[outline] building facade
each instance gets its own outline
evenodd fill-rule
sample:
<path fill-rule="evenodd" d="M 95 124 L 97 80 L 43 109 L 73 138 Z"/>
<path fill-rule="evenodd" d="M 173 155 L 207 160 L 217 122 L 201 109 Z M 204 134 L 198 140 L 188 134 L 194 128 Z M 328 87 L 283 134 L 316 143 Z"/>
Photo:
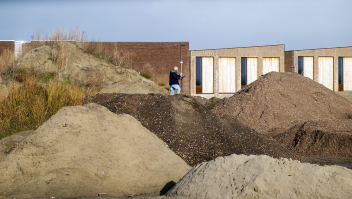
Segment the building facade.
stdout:
<path fill-rule="evenodd" d="M 285 51 L 285 64 L 286 68 L 291 68 L 291 71 L 301 74 L 312 79 L 321 84 L 334 91 L 352 91 L 352 47 L 340 47 L 338 48 L 333 48 L 315 49 L 305 50 Z"/>
<path fill-rule="evenodd" d="M 286 72 L 284 61 L 284 45 L 272 45 L 270 46 L 264 46 L 222 49 L 202 50 L 190 51 L 190 66 L 191 70 L 190 85 L 190 95 L 199 96 L 206 98 L 217 97 L 221 98 L 230 96 L 255 80 L 262 75 L 272 71 L 281 72 Z"/>

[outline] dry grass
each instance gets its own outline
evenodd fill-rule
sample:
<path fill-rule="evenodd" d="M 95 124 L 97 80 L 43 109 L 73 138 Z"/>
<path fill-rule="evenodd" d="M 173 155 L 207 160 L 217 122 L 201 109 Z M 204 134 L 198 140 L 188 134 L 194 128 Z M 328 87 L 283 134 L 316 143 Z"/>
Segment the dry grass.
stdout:
<path fill-rule="evenodd" d="M 59 42 L 61 43 L 57 43 L 52 49 L 51 56 L 53 62 L 56 62 L 58 69 L 65 69 L 67 65 L 68 59 L 68 55 L 65 49 L 64 45 L 60 45 L 63 43 Z"/>
<path fill-rule="evenodd" d="M 83 93 L 78 86 L 61 82 L 50 82 L 45 86 L 35 77 L 27 77 L 20 87 L 15 87 L 11 88 L 7 97 L 0 102 L 0 138 L 5 137 L 17 132 L 25 130 L 35 129 L 43 123 L 60 109 L 65 106 L 76 105 L 82 104 Z"/>

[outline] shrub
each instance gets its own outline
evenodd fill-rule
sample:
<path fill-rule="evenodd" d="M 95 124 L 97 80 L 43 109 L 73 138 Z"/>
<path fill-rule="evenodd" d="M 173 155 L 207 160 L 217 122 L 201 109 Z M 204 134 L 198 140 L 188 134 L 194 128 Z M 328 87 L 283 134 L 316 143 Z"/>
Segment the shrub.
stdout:
<path fill-rule="evenodd" d="M 151 74 L 147 72 L 142 72 L 144 73 L 140 73 L 141 76 L 147 79 L 150 79 L 151 78 Z"/>

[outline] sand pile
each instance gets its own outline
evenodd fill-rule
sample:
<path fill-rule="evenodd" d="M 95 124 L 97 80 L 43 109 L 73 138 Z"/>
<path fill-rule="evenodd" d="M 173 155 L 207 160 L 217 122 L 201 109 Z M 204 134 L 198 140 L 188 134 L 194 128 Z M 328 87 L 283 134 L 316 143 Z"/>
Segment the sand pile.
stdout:
<path fill-rule="evenodd" d="M 343 120 L 331 120 L 309 121 L 303 123 L 295 126 L 291 128 L 284 133 L 278 135 L 274 137 L 278 142 L 282 143 L 286 146 L 291 150 L 302 155 L 307 156 L 313 156 L 336 157 L 352 157 L 352 141 L 352 120 L 348 119 Z"/>
<path fill-rule="evenodd" d="M 121 196 L 131 194 L 155 193 L 160 191 L 166 183 L 173 181 L 177 182 L 190 168 L 185 162 L 166 147 L 164 142 L 145 128 L 131 116 L 125 114 L 117 115 L 112 113 L 104 107 L 94 104 L 89 104 L 85 106 L 67 107 L 62 109 L 30 135 L 0 162 L 0 196 L 4 196 L 20 198 L 49 197 L 72 197 L 95 196 L 99 193 L 115 196 Z"/>
<path fill-rule="evenodd" d="M 319 166 L 286 159 L 275 159 L 264 155 L 256 156 L 234 155 L 236 154 L 222 158 L 217 158 L 216 160 L 200 164 L 194 168 L 186 175 L 168 192 L 167 196 L 179 196 L 189 198 L 210 198 L 246 198 L 250 199 L 255 198 L 265 198 L 269 199 L 276 198 L 330 198 L 349 199 L 352 195 L 352 170 L 337 166 Z"/>
<path fill-rule="evenodd" d="M 274 157 L 294 157 L 295 155 L 273 139 L 271 137 L 258 133 L 237 121 L 233 116 L 219 116 L 214 114 L 207 108 L 191 97 L 184 95 L 172 96 L 168 96 L 157 94 L 150 94 L 144 95 L 140 94 L 132 95 L 114 93 L 116 94 L 99 94 L 88 99 L 87 102 L 92 102 L 97 103 L 106 107 L 111 111 L 117 114 L 125 113 L 131 115 L 141 122 L 141 124 L 159 137 L 178 155 L 183 158 L 186 162 L 192 166 L 204 161 L 208 161 L 220 156 L 226 156 L 234 153 L 239 154 L 265 154 Z"/>
<path fill-rule="evenodd" d="M 320 84 L 310 79 L 295 73 L 283 73 L 271 72 L 261 77 L 256 81 L 247 86 L 242 90 L 238 92 L 231 97 L 225 98 L 215 105 L 213 112 L 219 114 L 225 114 L 235 116 L 241 122 L 261 133 L 275 135 L 283 132 L 298 123 L 310 120 L 335 119 L 348 119 L 352 118 L 352 104 L 346 99 L 336 94 L 332 91 Z"/>
<path fill-rule="evenodd" d="M 346 91 L 340 92 L 342 91 L 338 92 L 337 93 L 337 94 L 347 99 L 351 102 L 352 102 L 352 91 Z"/>
<path fill-rule="evenodd" d="M 41 72 L 51 72 L 56 73 L 56 77 L 62 80 L 68 80 L 84 86 L 98 85 L 102 84 L 102 92 L 107 93 L 119 92 L 122 93 L 160 93 L 165 94 L 169 93 L 166 89 L 159 86 L 152 81 L 144 78 L 136 71 L 117 66 L 107 62 L 92 55 L 83 52 L 80 48 L 73 44 L 68 42 L 63 42 L 58 44 L 59 47 L 55 46 L 42 46 L 32 50 L 25 54 L 22 58 L 18 60 L 17 68 L 34 68 Z M 54 54 L 59 54 L 61 61 L 55 61 L 54 59 Z M 133 84 L 133 89 L 129 86 Z"/>

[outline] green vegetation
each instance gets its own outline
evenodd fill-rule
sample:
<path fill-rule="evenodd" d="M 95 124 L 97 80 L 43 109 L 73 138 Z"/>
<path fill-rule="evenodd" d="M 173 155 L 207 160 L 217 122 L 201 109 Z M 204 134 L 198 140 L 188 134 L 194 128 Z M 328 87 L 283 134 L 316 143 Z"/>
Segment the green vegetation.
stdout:
<path fill-rule="evenodd" d="M 100 58 L 100 54 L 98 53 L 92 53 L 92 56 L 93 54 L 96 58 Z"/>
<path fill-rule="evenodd" d="M 147 72 L 143 72 L 145 73 L 140 73 L 141 76 L 147 79 L 151 79 L 151 74 Z"/>

